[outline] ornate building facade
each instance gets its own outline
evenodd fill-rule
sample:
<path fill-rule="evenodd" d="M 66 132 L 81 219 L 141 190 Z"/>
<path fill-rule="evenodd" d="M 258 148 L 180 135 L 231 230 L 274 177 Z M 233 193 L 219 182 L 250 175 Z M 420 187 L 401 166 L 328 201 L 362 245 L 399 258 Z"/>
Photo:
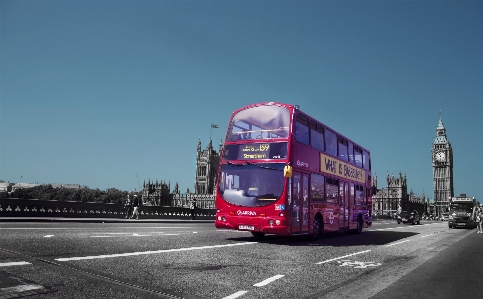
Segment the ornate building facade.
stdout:
<path fill-rule="evenodd" d="M 446 136 L 446 131 L 440 114 L 439 122 L 436 129 L 436 137 L 432 145 L 431 151 L 433 172 L 434 201 L 435 211 L 436 215 L 440 215 L 444 212 L 446 212 L 449 206 L 449 198 L 454 196 L 453 177 L 453 153 L 451 145 Z"/>
<path fill-rule="evenodd" d="M 386 188 L 377 189 L 377 176 L 374 176 L 372 185 L 376 188 L 376 194 L 372 196 L 373 208 L 373 212 L 377 212 L 381 215 L 387 215 L 392 216 L 396 213 L 402 210 L 416 210 L 421 214 L 428 212 L 427 208 L 429 203 L 423 192 L 422 196 L 416 194 L 411 190 L 409 194 L 407 191 L 407 179 L 405 173 L 403 177 L 401 171 L 398 177 L 393 176 L 386 175 Z"/>
<path fill-rule="evenodd" d="M 199 140 L 198 142 L 196 159 L 195 182 L 194 189 L 196 194 L 214 194 L 220 157 L 222 149 L 222 144 L 220 141 L 219 147 L 219 151 L 214 150 L 211 137 L 209 143 L 205 150 L 201 151 L 201 141 Z"/>
<path fill-rule="evenodd" d="M 211 138 L 208 145 L 203 151 L 201 148 L 201 141 L 198 141 L 196 156 L 195 178 L 194 191 L 192 194 L 188 188 L 183 195 L 180 191 L 177 182 L 172 193 L 170 182 L 152 181 L 144 182 L 142 192 L 142 201 L 143 205 L 179 207 L 189 207 L 189 203 L 193 200 L 196 200 L 196 207 L 203 209 L 215 209 L 215 195 L 216 189 L 215 187 L 220 157 L 222 150 L 222 143 L 220 143 L 218 152 L 213 149 Z"/>

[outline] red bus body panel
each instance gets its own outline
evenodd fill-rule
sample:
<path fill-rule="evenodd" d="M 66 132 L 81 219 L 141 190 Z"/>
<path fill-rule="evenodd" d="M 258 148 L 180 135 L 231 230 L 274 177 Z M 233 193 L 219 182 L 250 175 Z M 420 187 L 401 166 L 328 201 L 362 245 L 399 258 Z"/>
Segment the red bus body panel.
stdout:
<path fill-rule="evenodd" d="M 245 109 L 261 105 L 276 105 L 285 107 L 289 110 L 291 119 L 290 132 L 288 139 L 250 141 L 254 143 L 288 142 L 287 159 L 283 160 L 279 159 L 275 160 L 264 159 L 260 160 L 250 160 L 251 163 L 275 162 L 289 164 L 293 167 L 293 172 L 309 177 L 308 212 L 308 228 L 295 234 L 312 234 L 312 222 L 319 213 L 322 217 L 323 225 L 323 232 L 335 232 L 341 230 L 356 230 L 358 217 L 362 216 L 364 229 L 372 225 L 370 206 L 372 202 L 369 192 L 366 193 L 366 200 L 364 205 L 357 205 L 349 199 L 348 205 L 345 209 L 338 204 L 311 202 L 310 187 L 310 174 L 315 173 L 325 177 L 334 177 L 347 186 L 354 182 L 354 178 L 367 189 L 371 188 L 371 172 L 333 157 L 329 157 L 338 163 L 336 169 L 332 171 L 325 167 L 322 160 L 323 156 L 319 150 L 296 141 L 293 134 L 295 118 L 293 113 L 301 113 L 292 105 L 277 103 L 261 103 L 241 108 L 232 113 L 230 122 L 234 115 Z M 293 227 L 294 212 L 289 201 L 292 190 L 288 187 L 293 187 L 290 182 L 290 178 L 284 178 L 284 187 L 283 192 L 279 199 L 266 206 L 260 207 L 243 207 L 234 205 L 225 201 L 218 192 L 219 173 L 218 177 L 216 197 L 216 211 L 215 227 L 221 229 L 229 229 L 269 234 L 288 235 L 293 235 Z M 222 165 L 228 163 L 224 159 L 223 153 L 220 162 L 220 171 Z M 345 227 L 338 226 L 343 216 Z M 243 142 L 225 142 L 225 144 L 235 144 Z M 231 161 L 231 163 L 244 162 L 242 161 Z M 226 141 L 230 132 L 227 131 Z M 363 175 L 363 184 L 361 178 Z"/>

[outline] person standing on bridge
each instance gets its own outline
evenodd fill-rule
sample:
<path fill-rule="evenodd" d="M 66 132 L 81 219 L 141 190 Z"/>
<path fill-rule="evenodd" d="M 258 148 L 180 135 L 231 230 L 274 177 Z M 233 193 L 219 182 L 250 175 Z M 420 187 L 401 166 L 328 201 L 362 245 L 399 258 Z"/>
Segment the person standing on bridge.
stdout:
<path fill-rule="evenodd" d="M 124 207 L 125 209 L 126 215 L 125 217 L 126 219 L 130 217 L 131 212 L 132 208 L 132 203 L 129 197 L 129 194 L 127 197 L 127 202 L 126 202 Z"/>
<path fill-rule="evenodd" d="M 195 212 L 196 204 L 196 200 L 197 199 L 193 198 L 190 203 L 191 219 L 194 220 L 195 220 Z"/>
<path fill-rule="evenodd" d="M 136 214 L 136 219 L 138 219 L 139 215 L 139 202 L 137 196 L 138 195 L 134 195 L 134 199 L 133 206 L 134 209 L 133 213 L 131 217 L 132 219 Z"/>
<path fill-rule="evenodd" d="M 483 208 L 480 204 L 480 206 L 477 212 L 478 229 L 478 233 L 483 233 Z"/>

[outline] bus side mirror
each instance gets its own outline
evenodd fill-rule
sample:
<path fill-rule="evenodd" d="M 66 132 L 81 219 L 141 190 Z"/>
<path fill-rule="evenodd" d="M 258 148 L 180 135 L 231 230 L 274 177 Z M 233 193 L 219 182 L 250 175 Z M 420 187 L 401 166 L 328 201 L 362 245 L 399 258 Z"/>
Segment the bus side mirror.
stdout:
<path fill-rule="evenodd" d="M 292 166 L 288 165 L 287 164 L 284 168 L 284 177 L 290 178 L 292 175 Z"/>

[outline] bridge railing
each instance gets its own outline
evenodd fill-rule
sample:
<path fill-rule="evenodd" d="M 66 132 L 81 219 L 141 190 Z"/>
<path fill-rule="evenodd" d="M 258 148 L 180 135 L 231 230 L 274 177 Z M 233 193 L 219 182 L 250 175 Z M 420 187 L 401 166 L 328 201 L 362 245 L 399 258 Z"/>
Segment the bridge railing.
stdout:
<path fill-rule="evenodd" d="M 0 200 L 0 217 L 59 217 L 82 218 L 122 218 L 126 217 L 126 210 L 123 205 L 108 203 L 81 202 L 73 201 L 52 201 L 28 199 L 4 198 Z M 191 212 L 189 208 L 185 207 L 155 206 L 140 206 L 140 218 L 159 219 L 190 219 Z M 196 219 L 204 219 L 208 220 L 215 219 L 215 209 L 195 209 L 195 213 Z"/>

